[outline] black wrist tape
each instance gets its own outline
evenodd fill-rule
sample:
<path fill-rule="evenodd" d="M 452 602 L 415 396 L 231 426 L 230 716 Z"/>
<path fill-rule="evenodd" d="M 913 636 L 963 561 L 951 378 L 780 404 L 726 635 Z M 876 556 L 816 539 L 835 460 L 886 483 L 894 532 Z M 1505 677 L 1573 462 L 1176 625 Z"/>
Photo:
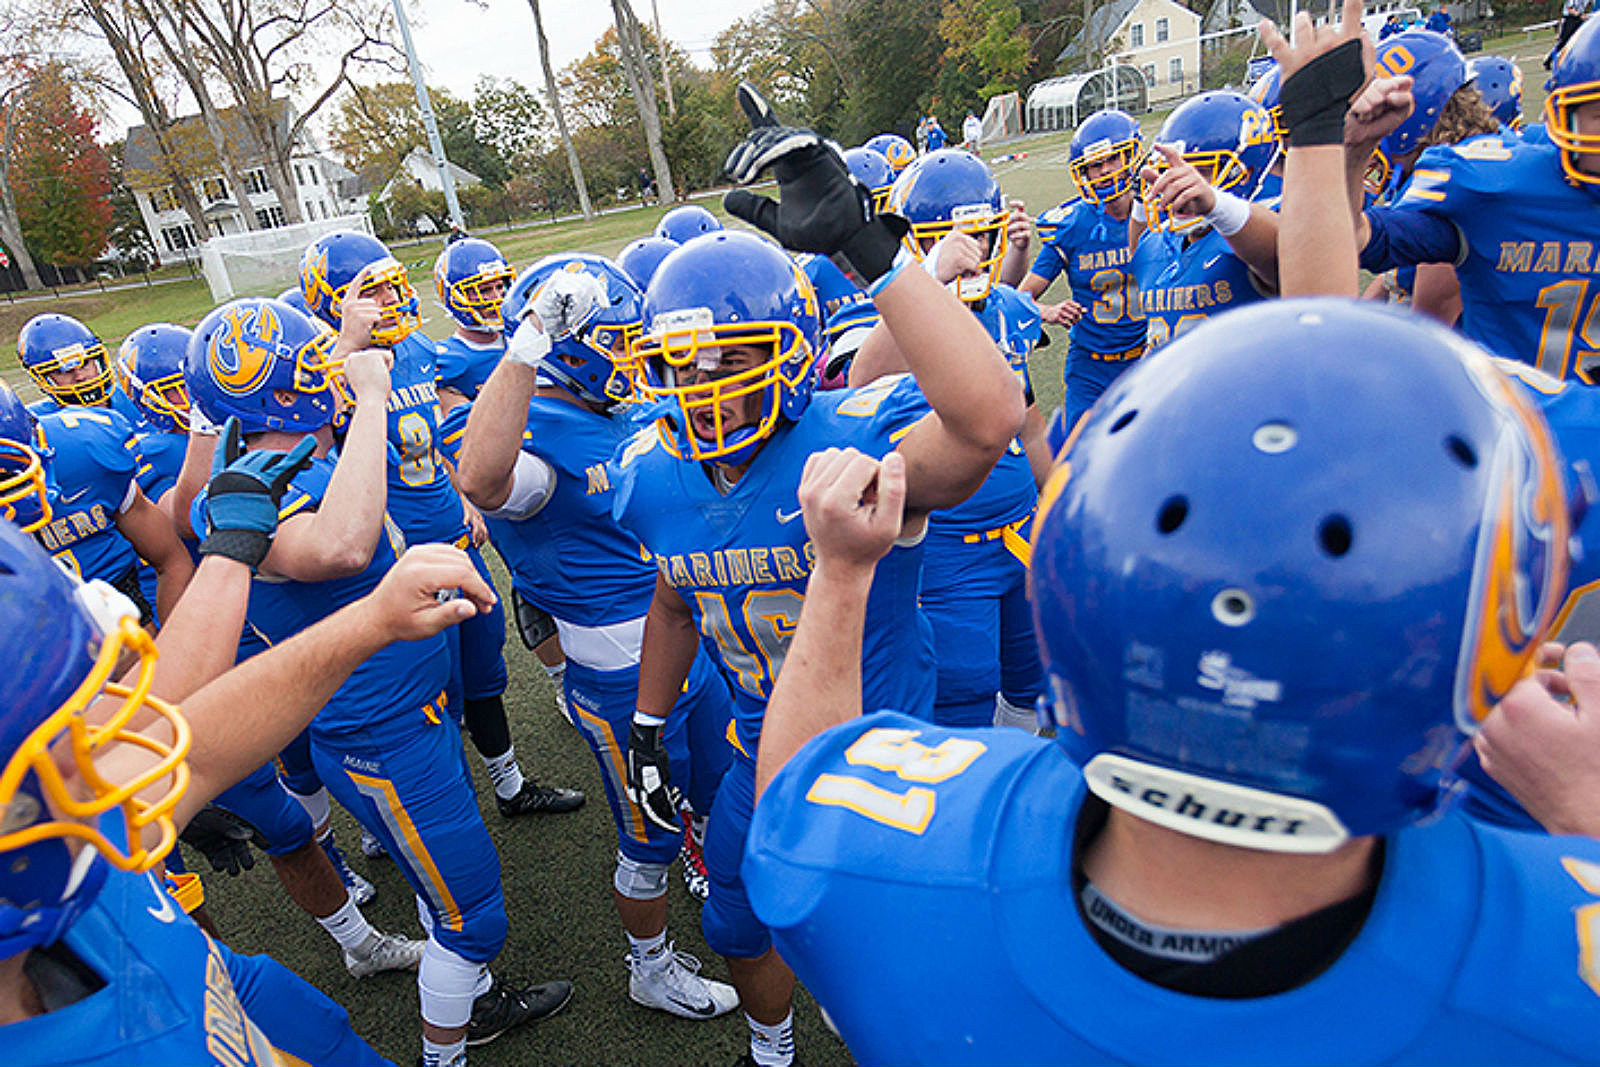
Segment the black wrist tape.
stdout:
<path fill-rule="evenodd" d="M 1362 88 L 1366 80 L 1360 39 L 1345 41 L 1332 50 L 1317 57 L 1287 79 L 1281 87 L 1279 97 L 1283 122 L 1289 132 L 1289 147 L 1307 147 L 1342 143 L 1344 122 L 1350 99 Z"/>

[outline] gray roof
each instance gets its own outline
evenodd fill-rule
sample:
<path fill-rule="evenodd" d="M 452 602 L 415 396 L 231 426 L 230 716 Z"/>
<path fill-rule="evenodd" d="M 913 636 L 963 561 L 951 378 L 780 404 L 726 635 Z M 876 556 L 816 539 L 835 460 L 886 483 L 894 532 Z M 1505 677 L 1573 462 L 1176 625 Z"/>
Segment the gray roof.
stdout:
<path fill-rule="evenodd" d="M 1114 0 L 1114 2 L 1098 8 L 1091 14 L 1085 25 L 1067 44 L 1056 58 L 1057 65 L 1071 58 L 1083 59 L 1101 49 L 1109 38 L 1137 5 L 1138 0 Z"/>
<path fill-rule="evenodd" d="M 1257 16 L 1267 18 L 1280 28 L 1289 26 L 1293 11 L 1305 11 L 1315 19 L 1321 20 L 1330 16 L 1334 10 L 1333 0 L 1301 0 L 1293 4 L 1288 0 L 1216 0 L 1206 15 L 1207 24 L 1214 29 L 1226 28 L 1221 25 L 1213 25 L 1220 9 L 1225 5 L 1235 13 L 1246 7 L 1252 9 Z M 1254 20 L 1247 18 L 1241 24 L 1250 25 Z"/>
<path fill-rule="evenodd" d="M 177 119 L 169 133 L 169 142 L 180 159 L 181 169 L 194 177 L 208 176 L 221 170 L 199 114 Z M 124 145 L 124 171 L 130 186 L 143 187 L 167 183 L 170 177 L 159 156 L 154 134 L 147 125 L 138 125 L 129 129 Z M 236 151 L 235 161 L 244 169 L 264 161 L 266 153 L 235 108 L 227 108 L 220 112 L 226 140 Z M 287 99 L 273 100 L 277 122 L 286 135 L 291 109 Z"/>

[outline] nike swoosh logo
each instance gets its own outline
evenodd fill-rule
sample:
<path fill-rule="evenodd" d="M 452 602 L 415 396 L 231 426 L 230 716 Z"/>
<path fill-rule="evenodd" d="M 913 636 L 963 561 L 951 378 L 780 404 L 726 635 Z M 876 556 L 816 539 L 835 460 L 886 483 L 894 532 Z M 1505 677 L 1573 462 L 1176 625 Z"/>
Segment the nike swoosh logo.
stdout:
<path fill-rule="evenodd" d="M 152 878 L 151 886 L 160 903 L 160 907 L 146 907 L 147 912 L 158 921 L 165 924 L 170 924 L 176 921 L 176 914 L 171 897 L 166 892 L 156 885 Z"/>
<path fill-rule="evenodd" d="M 64 495 L 61 500 L 63 505 L 71 504 L 84 496 L 90 491 L 89 487 L 86 487 L 70 495 Z"/>
<path fill-rule="evenodd" d="M 779 524 L 787 525 L 803 515 L 802 509 L 796 509 L 792 512 L 786 513 L 780 508 L 776 510 L 775 516 Z"/>
<path fill-rule="evenodd" d="M 677 1005 L 701 1017 L 710 1018 L 716 1014 L 716 1004 L 710 1000 L 703 1004 L 697 1004 L 685 1001 L 669 994 L 667 998 Z"/>
<path fill-rule="evenodd" d="M 1202 269 L 1207 270 L 1211 269 L 1221 258 L 1221 253 L 1215 255 L 1203 263 Z"/>

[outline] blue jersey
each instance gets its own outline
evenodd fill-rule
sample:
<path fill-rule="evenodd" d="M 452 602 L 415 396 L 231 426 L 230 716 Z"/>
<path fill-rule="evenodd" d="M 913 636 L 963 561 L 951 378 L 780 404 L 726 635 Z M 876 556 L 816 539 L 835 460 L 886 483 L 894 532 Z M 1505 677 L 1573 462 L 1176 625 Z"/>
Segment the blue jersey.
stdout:
<path fill-rule="evenodd" d="M 1600 232 L 1600 188 L 1570 184 L 1561 169 L 1558 150 L 1542 137 L 1506 138 L 1487 134 L 1452 146 L 1437 146 L 1424 151 L 1400 200 L 1392 206 L 1368 209 L 1373 234 L 1362 256 L 1362 265 L 1375 272 L 1410 263 L 1441 262 L 1454 264 L 1460 284 L 1462 314 L 1458 329 L 1496 355 L 1529 363 L 1557 378 L 1585 377 L 1590 363 L 1600 375 L 1600 286 L 1594 282 L 1600 263 L 1593 237 Z"/>
<path fill-rule="evenodd" d="M 49 463 L 59 492 L 52 502 L 53 520 L 34 534 L 46 550 L 84 579 L 114 581 L 124 575 L 139 562 L 134 548 L 116 527 L 116 519 L 131 502 L 137 488 L 136 473 L 141 462 L 130 424 L 109 407 L 59 407 L 55 414 L 44 415 L 38 424 L 46 442 L 55 452 Z"/>
<path fill-rule="evenodd" d="M 735 697 L 738 734 L 746 752 L 754 753 L 766 704 L 797 624 L 813 557 L 796 496 L 802 469 L 809 455 L 831 446 L 852 446 L 876 458 L 885 455 L 904 431 L 929 412 L 927 404 L 909 374 L 881 378 L 865 387 L 816 394 L 798 422 L 781 424 L 726 495 L 717 490 L 703 465 L 676 458 L 653 425 L 632 438 L 609 467 L 617 518 L 653 555 L 661 578 L 684 598 L 701 633 L 714 646 Z M 895 547 L 878 565 L 868 605 L 862 673 L 868 707 L 896 707 L 902 693 L 909 708 L 930 709 L 934 692 L 931 634 L 916 605 L 923 550 L 920 544 Z"/>
<path fill-rule="evenodd" d="M 436 385 L 440 388 L 450 388 L 471 400 L 475 398 L 505 352 L 505 339 L 500 337 L 488 344 L 480 344 L 467 341 L 458 335 L 453 334 L 435 345 L 435 367 Z"/>
<path fill-rule="evenodd" d="M 1207 318 L 1266 298 L 1255 277 L 1215 229 L 1208 228 L 1192 242 L 1187 232 L 1145 230 L 1131 260 L 1148 323 L 1148 343 L 1151 350 L 1203 323 Z"/>
<path fill-rule="evenodd" d="M 164 494 L 174 488 L 183 464 L 188 442 L 187 434 L 150 429 L 147 425 L 134 439 L 140 461 L 135 475 L 145 496 L 153 502 L 158 502 Z"/>
<path fill-rule="evenodd" d="M 1009 729 L 950 731 L 899 715 L 874 715 L 833 728 L 804 747 L 777 776 L 757 807 L 742 871 L 750 899 L 785 960 L 830 1014 L 858 1062 L 909 1064 L 1071 1063 L 1076 1064 L 1464 1064 L 1593 1063 L 1600 1026 L 1600 967 L 1592 928 L 1600 903 L 1600 842 L 1500 831 L 1454 815 L 1388 836 L 1376 901 L 1357 935 L 1332 966 L 1294 990 L 1261 998 L 1222 999 L 1171 992 L 1128 973 L 1100 948 L 1078 914 L 1070 869 L 1074 827 L 1088 790 L 1061 747 Z M 861 967 L 863 945 L 880 964 Z"/>
<path fill-rule="evenodd" d="M 42 1015 L 0 1027 L 4 1062 L 40 1066 L 101 1064 L 134 1065 L 209 1064 L 272 1066 L 280 1062 L 267 1038 L 246 1014 L 231 980 L 226 950 L 211 941 L 182 911 L 151 874 L 133 874 L 111 869 L 95 901 L 68 929 L 61 942 L 106 985 L 77 1001 Z"/>
<path fill-rule="evenodd" d="M 863 299 L 863 290 L 853 282 L 827 256 L 811 253 L 801 253 L 794 257 L 814 287 L 821 309 L 819 317 L 824 323 L 842 307 Z"/>
<path fill-rule="evenodd" d="M 1052 219 L 1050 234 L 1029 271 L 1049 282 L 1065 271 L 1074 299 L 1086 307 L 1088 312 L 1071 328 L 1068 375 L 1083 374 L 1113 379 L 1124 367 L 1127 352 L 1142 347 L 1146 337 L 1145 314 L 1138 298 L 1138 288 L 1131 267 L 1127 220 L 1117 220 L 1098 205 L 1080 199 L 1063 206 Z M 1114 356 L 1119 358 L 1095 360 L 1094 356 Z"/>
<path fill-rule="evenodd" d="M 446 636 L 442 633 L 425 640 L 390 644 L 364 661 L 337 690 L 312 722 L 313 733 L 348 734 L 368 730 L 369 736 L 395 724 L 391 719 L 421 714 L 417 709 L 439 697 L 449 679 L 450 661 Z M 281 642 L 371 592 L 404 550 L 405 541 L 387 517 L 368 565 L 355 575 L 318 582 L 299 582 L 257 576 L 253 582 L 247 613 L 248 623 L 270 644 Z M 327 491 L 336 465 L 327 458 L 316 458 L 294 478 L 280 505 L 280 521 L 319 507 Z M 197 529 L 203 529 L 205 490 L 195 500 L 191 515 Z"/>
<path fill-rule="evenodd" d="M 656 570 L 636 536 L 623 530 L 613 516 L 613 491 L 607 464 L 622 443 L 640 429 L 624 410 L 611 415 L 599 414 L 558 398 L 533 396 L 521 449 L 547 464 L 556 474 L 551 495 L 534 515 L 518 520 L 486 516 L 491 539 L 506 563 L 518 593 L 558 619 L 581 626 L 598 627 L 637 619 L 647 614 L 654 591 Z M 441 428 L 444 454 L 454 463 L 471 406 L 462 404 L 448 414 Z"/>
<path fill-rule="evenodd" d="M 461 499 L 451 480 L 451 472 L 438 453 L 438 429 L 442 414 L 436 392 L 434 343 L 417 331 L 393 347 L 394 363 L 391 373 L 391 392 L 387 402 L 388 446 L 387 510 L 410 544 L 459 542 L 467 532 Z"/>

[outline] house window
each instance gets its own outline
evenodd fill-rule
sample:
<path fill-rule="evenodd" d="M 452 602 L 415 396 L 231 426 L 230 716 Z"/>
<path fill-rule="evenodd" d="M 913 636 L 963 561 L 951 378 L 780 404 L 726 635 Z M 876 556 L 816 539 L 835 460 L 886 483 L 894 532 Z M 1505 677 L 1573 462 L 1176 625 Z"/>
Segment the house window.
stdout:
<path fill-rule="evenodd" d="M 319 201 L 323 219 L 331 218 L 331 210 L 327 202 Z"/>
<path fill-rule="evenodd" d="M 1142 23 L 1135 23 L 1130 28 L 1130 46 L 1133 48 L 1139 48 L 1144 46 L 1144 27 Z"/>
<path fill-rule="evenodd" d="M 178 205 L 173 186 L 166 186 L 148 193 L 148 198 L 152 212 L 158 214 L 164 212 L 176 210 Z"/>
<path fill-rule="evenodd" d="M 1140 68 L 1147 86 L 1152 87 L 1156 86 L 1156 65 L 1153 63 L 1147 63 Z"/>
<path fill-rule="evenodd" d="M 300 164 L 296 163 L 294 167 L 297 185 L 305 185 L 306 183 Z"/>
<path fill-rule="evenodd" d="M 1165 17 L 1156 18 L 1155 25 L 1155 39 L 1156 43 L 1163 43 L 1169 41 L 1169 19 Z"/>
<path fill-rule="evenodd" d="M 310 184 L 315 186 L 320 184 L 319 173 L 318 167 L 314 164 L 307 164 L 307 172 L 310 179 Z"/>
<path fill-rule="evenodd" d="M 243 177 L 246 189 L 249 194 L 266 194 L 269 190 L 269 184 L 264 170 L 259 168 L 245 172 Z"/>
<path fill-rule="evenodd" d="M 1173 84 L 1181 84 L 1183 81 L 1183 66 L 1182 57 L 1172 57 L 1169 61 L 1169 82 Z"/>
<path fill-rule="evenodd" d="M 217 202 L 226 199 L 227 193 L 225 183 L 221 177 L 208 177 L 203 180 L 202 187 L 203 197 L 208 204 Z"/>
<path fill-rule="evenodd" d="M 163 228 L 161 233 L 168 250 L 172 252 L 180 252 L 198 245 L 192 225 L 188 223 Z"/>
<path fill-rule="evenodd" d="M 270 228 L 281 227 L 286 224 L 286 218 L 281 206 L 275 204 L 265 209 L 256 209 L 255 214 L 258 226 L 262 228 Z"/>

